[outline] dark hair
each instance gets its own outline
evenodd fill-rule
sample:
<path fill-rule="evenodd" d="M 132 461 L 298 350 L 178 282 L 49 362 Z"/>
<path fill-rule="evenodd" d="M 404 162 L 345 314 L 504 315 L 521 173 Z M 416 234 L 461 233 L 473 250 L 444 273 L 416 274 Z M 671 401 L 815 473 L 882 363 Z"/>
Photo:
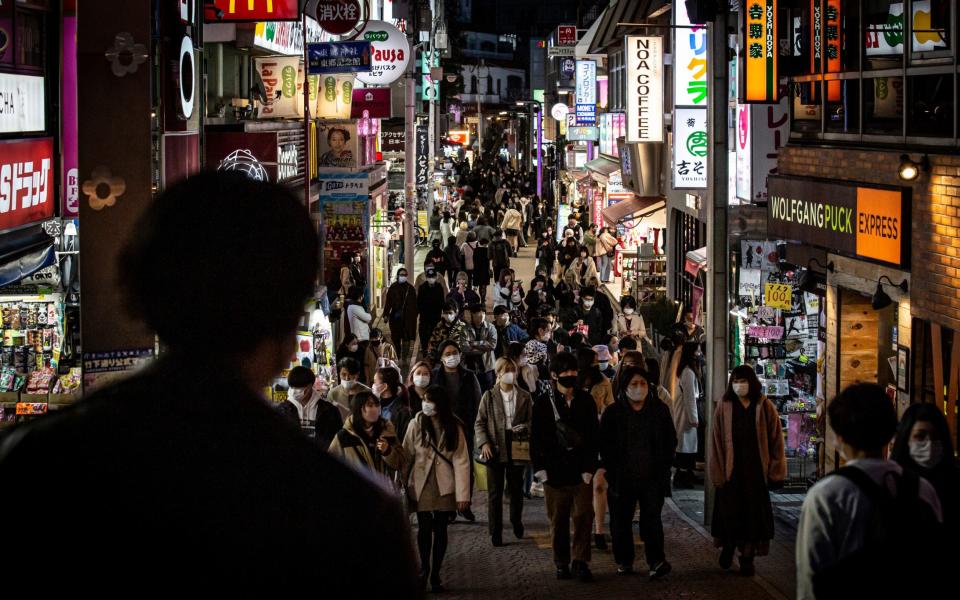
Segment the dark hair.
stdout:
<path fill-rule="evenodd" d="M 346 357 L 339 360 L 337 364 L 338 370 L 343 369 L 347 369 L 348 372 L 355 375 L 359 374 L 361 370 L 361 366 L 359 361 L 354 358 L 350 357 Z"/>
<path fill-rule="evenodd" d="M 363 299 L 364 293 L 364 289 L 360 287 L 355 285 L 350 288 L 348 292 L 348 299 L 356 303 L 361 303 Z"/>
<path fill-rule="evenodd" d="M 615 394 L 619 389 L 622 375 L 632 367 L 641 367 L 645 364 L 645 360 L 641 352 L 634 349 L 623 353 L 617 368 L 617 372 L 612 382 Z"/>
<path fill-rule="evenodd" d="M 636 299 L 632 296 L 623 296 L 620 301 L 621 308 L 632 308 L 637 309 L 637 303 Z"/>
<path fill-rule="evenodd" d="M 734 392 L 732 387 L 734 379 L 746 379 L 749 384 L 748 398 L 753 402 L 759 401 L 763 393 L 762 386 L 753 368 L 747 365 L 741 365 L 736 367 L 732 370 L 728 381 L 728 385 L 723 397 L 724 401 L 734 401 L 738 400 L 738 395 Z"/>
<path fill-rule="evenodd" d="M 573 350 L 578 350 L 584 346 L 586 342 L 586 338 L 581 332 L 577 332 L 569 335 L 568 340 L 568 345 L 570 345 Z"/>
<path fill-rule="evenodd" d="M 509 275 L 515 281 L 515 274 L 513 269 L 508 267 L 501 269 L 499 276 L 499 284 L 502 286 L 504 283 L 505 278 Z"/>
<path fill-rule="evenodd" d="M 530 320 L 530 325 L 529 332 L 531 336 L 535 338 L 539 333 L 543 329 L 549 329 L 549 324 L 545 318 L 541 317 L 535 317 Z"/>
<path fill-rule="evenodd" d="M 519 365 L 519 360 L 525 349 L 525 343 L 517 341 L 518 342 L 510 342 L 507 347 L 505 354 L 506 357 L 509 358 Z"/>
<path fill-rule="evenodd" d="M 909 443 L 914 425 L 918 422 L 927 422 L 932 425 L 943 450 L 940 463 L 934 467 L 935 469 L 941 466 L 954 464 L 954 447 L 947 420 L 941 410 L 931 403 L 912 404 L 904 413 L 898 426 L 891 458 L 902 466 L 916 471 L 923 470 L 912 458 L 909 453 Z"/>
<path fill-rule="evenodd" d="M 454 236 L 448 236 L 447 241 L 448 246 L 451 246 L 456 247 L 456 237 Z"/>
<path fill-rule="evenodd" d="M 453 312 L 460 313 L 460 305 L 456 300 L 452 299 L 445 300 L 443 311 L 441 312 Z"/>
<path fill-rule="evenodd" d="M 868 383 L 858 383 L 850 386 L 840 392 L 828 406 L 827 411 L 830 423 L 836 434 L 842 437 L 844 442 L 859 450 L 870 452 L 879 452 L 892 439 L 897 427 L 897 419 L 892 400 L 886 394 L 884 388 L 876 384 Z"/>
<path fill-rule="evenodd" d="M 331 144 L 331 137 L 334 132 L 338 132 L 342 133 L 345 142 L 351 139 L 350 133 L 347 129 L 343 128 L 335 127 L 331 127 L 327 132 L 327 140 L 328 144 Z"/>
<path fill-rule="evenodd" d="M 581 300 L 584 296 L 588 296 L 596 298 L 597 294 L 597 289 L 591 286 L 588 286 L 583 288 L 580 292 Z"/>
<path fill-rule="evenodd" d="M 432 402 L 436 405 L 436 413 L 442 427 L 445 440 L 445 449 L 451 452 L 455 451 L 459 444 L 459 429 L 462 425 L 461 421 L 454 415 L 447 390 L 441 385 L 430 385 L 425 392 L 424 400 Z M 425 418 L 420 421 L 422 425 L 421 434 L 421 446 L 426 447 L 439 444 L 439 436 L 434 430 L 431 418 Z"/>
<path fill-rule="evenodd" d="M 312 293 L 318 269 L 318 240 L 306 208 L 286 187 L 272 183 L 255 181 L 239 173 L 207 172 L 192 176 L 169 187 L 152 202 L 148 203 L 119 259 L 119 277 L 127 305 L 171 348 L 198 353 L 209 344 L 209 318 L 216 315 L 222 347 L 244 352 L 271 338 L 278 340 L 294 331 L 302 314 L 304 302 Z"/>
<path fill-rule="evenodd" d="M 364 390 L 354 395 L 350 401 L 350 405 L 354 432 L 360 436 L 367 437 L 364 428 L 364 420 L 362 414 L 363 407 L 368 402 L 372 401 L 380 406 L 380 400 L 372 392 Z M 368 439 L 378 439 L 384 428 L 385 422 L 382 416 L 373 426 L 373 430 L 371 435 Z"/>
<path fill-rule="evenodd" d="M 648 383 L 648 400 L 652 397 L 657 397 L 654 391 L 655 386 L 651 380 L 651 376 L 643 366 L 631 366 L 623 370 L 618 376 L 617 388 L 614 391 L 616 398 L 619 399 L 625 396 L 625 392 L 634 376 L 642 376 Z"/>
<path fill-rule="evenodd" d="M 699 342 L 687 342 L 683 344 L 681 356 L 678 363 L 676 375 L 680 376 L 682 372 L 686 367 L 690 367 L 696 373 L 699 367 L 699 360 L 695 357 L 700 348 Z"/>
<path fill-rule="evenodd" d="M 637 341 L 634 337 L 630 336 L 625 336 L 620 339 L 618 346 L 620 351 L 633 351 L 637 350 L 638 346 Z"/>
<path fill-rule="evenodd" d="M 316 377 L 312 370 L 302 366 L 297 366 L 290 370 L 287 379 L 288 386 L 294 388 L 299 388 L 310 387 L 314 384 Z"/>
<path fill-rule="evenodd" d="M 438 356 L 442 355 L 444 351 L 447 347 L 451 346 L 455 347 L 459 353 L 461 349 L 458 343 L 454 340 L 447 339 L 441 342 L 438 347 L 437 352 Z"/>
<path fill-rule="evenodd" d="M 577 371 L 578 365 L 576 356 L 569 352 L 558 352 L 551 361 L 549 370 L 552 375 L 559 376 L 560 373 L 567 371 Z"/>
<path fill-rule="evenodd" d="M 660 350 L 667 352 L 671 352 L 675 349 L 675 345 L 672 339 L 668 337 L 663 337 L 660 342 L 659 346 Z"/>
<path fill-rule="evenodd" d="M 401 399 L 403 386 L 402 385 L 401 376 L 398 370 L 392 367 L 384 367 L 377 369 L 376 374 L 379 374 L 384 384 L 386 384 L 394 398 Z"/>
<path fill-rule="evenodd" d="M 493 313 L 494 316 L 499 316 L 508 313 L 509 311 L 506 306 L 502 305 L 498 305 L 494 308 Z"/>
<path fill-rule="evenodd" d="M 593 386 L 603 382 L 604 376 L 600 370 L 599 365 L 595 365 L 593 361 L 597 360 L 598 354 L 589 346 L 582 346 L 576 349 L 576 355 L 578 366 L 578 388 L 589 391 Z"/>
<path fill-rule="evenodd" d="M 369 339 L 372 340 L 376 338 L 383 338 L 383 333 L 381 329 L 374 327 L 369 330 Z"/>
<path fill-rule="evenodd" d="M 645 358 L 645 365 L 648 375 L 648 379 L 652 387 L 656 387 L 660 385 L 660 366 L 658 360 L 651 358 Z"/>

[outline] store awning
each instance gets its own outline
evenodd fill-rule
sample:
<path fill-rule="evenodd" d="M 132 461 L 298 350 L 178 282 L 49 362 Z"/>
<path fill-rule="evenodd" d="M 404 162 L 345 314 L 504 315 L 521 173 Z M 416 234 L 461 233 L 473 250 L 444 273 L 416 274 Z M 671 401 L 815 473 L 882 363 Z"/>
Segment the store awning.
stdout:
<path fill-rule="evenodd" d="M 590 172 L 594 179 L 601 183 L 606 184 L 611 173 L 620 170 L 621 166 L 620 163 L 611 159 L 602 156 L 586 163 L 586 167 Z"/>
<path fill-rule="evenodd" d="M 617 27 L 617 23 L 637 23 L 646 21 L 650 11 L 652 0 L 619 0 L 616 4 L 610 5 L 604 12 L 600 20 L 600 24 L 590 44 L 589 54 L 606 54 L 610 46 L 622 45 L 626 29 Z"/>
<path fill-rule="evenodd" d="M 589 175 L 589 171 L 585 169 L 578 169 L 576 170 L 568 170 L 562 171 L 562 175 L 569 183 L 573 183 L 581 180 L 585 178 Z"/>
<path fill-rule="evenodd" d="M 48 236 L 47 240 L 16 253 L 10 254 L 0 258 L 0 288 L 18 282 L 42 269 L 55 264 L 56 260 L 56 255 L 53 244 L 54 240 Z"/>
<path fill-rule="evenodd" d="M 660 197 L 644 197 L 634 196 L 630 198 L 622 200 L 602 210 L 601 213 L 607 223 L 614 225 L 628 218 L 639 218 L 653 213 L 665 207 L 665 200 Z"/>

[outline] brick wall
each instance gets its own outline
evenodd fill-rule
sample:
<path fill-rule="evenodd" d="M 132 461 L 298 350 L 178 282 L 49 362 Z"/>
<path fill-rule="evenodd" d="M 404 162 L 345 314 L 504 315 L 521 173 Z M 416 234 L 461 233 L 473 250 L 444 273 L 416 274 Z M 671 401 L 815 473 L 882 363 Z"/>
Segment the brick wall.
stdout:
<path fill-rule="evenodd" d="M 779 172 L 786 175 L 809 176 L 878 184 L 912 187 L 912 246 L 910 303 L 913 316 L 937 323 L 954 330 L 960 329 L 960 156 L 930 155 L 931 171 L 923 174 L 911 185 L 898 180 L 897 173 L 901 152 L 867 151 L 856 149 L 815 148 L 788 146 L 779 152 Z"/>

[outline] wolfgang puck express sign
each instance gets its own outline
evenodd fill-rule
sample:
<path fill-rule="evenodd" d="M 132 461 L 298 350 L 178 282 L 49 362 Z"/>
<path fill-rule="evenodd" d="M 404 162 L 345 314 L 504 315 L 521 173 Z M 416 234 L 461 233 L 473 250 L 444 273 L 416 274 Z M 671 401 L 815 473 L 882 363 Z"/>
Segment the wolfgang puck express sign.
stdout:
<path fill-rule="evenodd" d="M 831 182 L 782 176 L 769 176 L 768 181 L 768 228 L 770 233 L 786 239 L 799 241 L 844 255 L 861 258 L 909 269 L 910 210 L 908 189 L 871 187 L 853 183 Z"/>

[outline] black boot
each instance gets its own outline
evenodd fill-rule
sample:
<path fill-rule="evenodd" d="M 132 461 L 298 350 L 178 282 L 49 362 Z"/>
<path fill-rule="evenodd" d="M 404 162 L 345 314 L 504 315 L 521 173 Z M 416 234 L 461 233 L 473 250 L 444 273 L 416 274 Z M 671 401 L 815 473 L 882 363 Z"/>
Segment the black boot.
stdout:
<path fill-rule="evenodd" d="M 727 547 L 725 545 L 722 549 L 719 559 L 719 564 L 722 569 L 727 570 L 731 568 L 733 560 L 735 549 L 733 546 Z"/>
<path fill-rule="evenodd" d="M 605 534 L 601 533 L 597 534 L 594 534 L 595 546 L 597 550 L 606 551 L 608 547 L 605 537 Z"/>

